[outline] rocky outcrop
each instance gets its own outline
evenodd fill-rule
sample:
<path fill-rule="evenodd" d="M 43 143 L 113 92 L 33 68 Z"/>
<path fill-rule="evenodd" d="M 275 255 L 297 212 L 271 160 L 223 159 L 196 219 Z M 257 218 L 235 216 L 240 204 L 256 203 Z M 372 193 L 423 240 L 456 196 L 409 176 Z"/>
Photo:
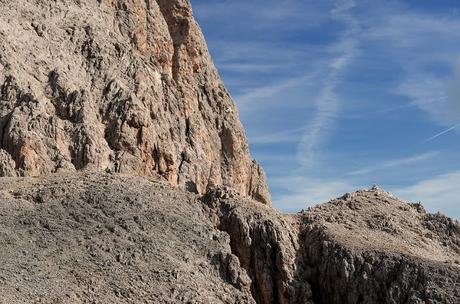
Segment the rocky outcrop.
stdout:
<path fill-rule="evenodd" d="M 363 190 L 352 193 L 323 205 L 304 211 L 301 215 L 302 227 L 300 237 L 304 280 L 310 282 L 315 293 L 312 298 L 318 303 L 457 303 L 460 299 L 460 223 L 439 214 L 435 215 L 426 213 L 421 204 L 408 204 L 399 200 L 388 193 L 375 187 L 370 190 Z"/>
<path fill-rule="evenodd" d="M 193 17 L 189 0 L 161 0 L 47 1 L 20 0 L 16 1 L 0 1 L 1 16 L 0 24 L 0 176 L 36 176 L 59 172 L 82 170 L 104 170 L 149 176 L 158 173 L 172 184 L 199 193 L 204 193 L 208 187 L 223 185 L 232 187 L 243 195 L 252 197 L 265 204 L 271 203 L 263 171 L 257 163 L 250 159 L 247 141 L 234 104 L 213 65 L 201 32 Z"/>
<path fill-rule="evenodd" d="M 218 228 L 230 235 L 230 244 L 233 252 L 239 259 L 242 267 L 246 269 L 252 281 L 251 290 L 253 296 L 257 303 L 293 303 L 297 301 L 301 303 L 310 303 L 306 301 L 312 296 L 308 281 L 294 289 L 296 256 L 299 250 L 298 233 L 295 217 L 281 214 L 274 210 L 248 201 L 241 203 L 241 198 L 232 199 L 233 195 L 224 189 L 218 189 L 209 192 L 203 197 L 203 201 L 210 209 L 210 213 L 215 215 L 214 220 Z"/>
<path fill-rule="evenodd" d="M 269 208 L 248 202 L 242 203 L 219 191 L 213 191 L 202 199 L 215 213 L 216 226 L 230 235 L 232 252 L 238 256 L 242 267 L 246 269 L 252 280 L 251 291 L 256 303 L 335 303 L 408 303 L 458 303 L 460 299 L 460 223 L 444 216 L 427 214 L 421 205 L 404 203 L 390 194 L 376 188 L 353 193 L 295 215 L 283 215 Z"/>
<path fill-rule="evenodd" d="M 118 176 L 107 174 L 78 174 L 35 178 L 2 178 L 0 182 L 0 303 L 16 304 L 23 303 L 181 303 L 255 303 L 250 292 L 250 280 L 237 257 L 232 254 L 228 235 L 215 229 L 195 195 L 175 189 L 162 181 L 131 176 Z"/>
<path fill-rule="evenodd" d="M 284 215 L 257 202 L 239 197 L 235 190 L 224 187 L 211 188 L 204 197 L 174 188 L 159 178 L 145 178 L 127 175 L 96 173 L 78 173 L 36 178 L 2 178 L 0 184 L 0 303 L 242 303 L 325 304 L 438 303 L 457 304 L 460 299 L 460 224 L 444 216 L 427 214 L 420 205 L 406 204 L 379 190 L 359 191 L 298 214 Z"/>

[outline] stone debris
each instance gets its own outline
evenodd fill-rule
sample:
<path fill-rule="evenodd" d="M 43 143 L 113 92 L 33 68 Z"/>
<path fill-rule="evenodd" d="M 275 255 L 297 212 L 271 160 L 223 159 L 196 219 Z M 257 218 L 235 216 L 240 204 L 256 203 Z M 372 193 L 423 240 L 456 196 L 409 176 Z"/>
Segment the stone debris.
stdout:
<path fill-rule="evenodd" d="M 340 198 L 297 214 L 285 215 L 269 207 L 217 188 L 202 196 L 178 189 L 153 179 L 113 173 L 76 173 L 34 178 L 0 178 L 0 303 L 49 303 L 285 303 L 289 304 L 340 303 L 438 303 L 457 304 L 460 299 L 460 223 L 439 214 L 420 213 L 412 206 L 383 194 L 376 196 L 368 190 L 355 192 L 350 202 Z M 359 207 L 350 209 L 349 202 Z"/>

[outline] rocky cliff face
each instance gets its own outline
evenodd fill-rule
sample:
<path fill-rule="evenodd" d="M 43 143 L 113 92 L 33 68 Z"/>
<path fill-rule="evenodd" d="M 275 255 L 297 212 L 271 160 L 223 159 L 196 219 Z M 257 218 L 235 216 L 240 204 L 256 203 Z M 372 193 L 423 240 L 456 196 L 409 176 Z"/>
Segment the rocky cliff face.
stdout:
<path fill-rule="evenodd" d="M 76 174 L 32 178 L 2 178 L 0 182 L 0 303 L 16 304 L 23 303 L 140 303 L 337 304 L 380 304 L 384 303 L 413 304 L 431 303 L 456 304 L 460 302 L 460 224 L 446 217 L 428 214 L 418 205 L 406 204 L 381 191 L 373 190 L 360 191 L 294 215 L 285 215 L 257 202 L 244 199 L 223 188 L 213 188 L 203 197 L 173 188 L 164 181 L 116 174 Z"/>
<path fill-rule="evenodd" d="M 270 200 L 263 171 L 257 163 L 250 158 L 247 141 L 234 104 L 211 61 L 202 33 L 193 18 L 189 0 L 107 0 L 57 1 L 19 0 L 15 1 L 0 1 L 1 16 L 0 23 L 0 176 L 36 176 L 65 171 L 109 169 L 114 172 L 148 175 L 159 173 L 173 185 L 177 185 L 197 193 L 204 193 L 210 186 L 225 185 L 268 205 Z"/>
<path fill-rule="evenodd" d="M 269 208 L 248 202 L 242 204 L 238 199 L 224 198 L 217 193 L 206 196 L 202 199 L 216 215 L 215 220 L 219 229 L 228 233 L 233 254 L 239 257 L 241 266 L 247 271 L 251 280 L 251 292 L 256 302 L 265 304 L 278 303 L 306 304 L 321 303 L 329 304 L 392 303 L 414 304 L 429 303 L 460 303 L 460 223 L 439 214 L 427 214 L 421 205 L 402 202 L 390 194 L 375 188 L 370 190 L 361 190 L 294 215 L 283 215 Z"/>

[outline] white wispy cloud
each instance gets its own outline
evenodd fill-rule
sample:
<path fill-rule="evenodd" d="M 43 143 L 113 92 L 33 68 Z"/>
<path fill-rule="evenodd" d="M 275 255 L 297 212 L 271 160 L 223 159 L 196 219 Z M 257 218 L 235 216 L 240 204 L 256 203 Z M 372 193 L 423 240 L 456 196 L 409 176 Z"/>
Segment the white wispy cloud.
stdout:
<path fill-rule="evenodd" d="M 451 110 L 446 92 L 446 80 L 435 76 L 420 72 L 414 71 L 409 73 L 396 90 L 400 95 L 405 96 L 411 100 L 412 104 L 428 114 L 435 123 L 445 126 L 451 126 L 457 120 L 455 115 Z"/>
<path fill-rule="evenodd" d="M 399 84 L 393 92 L 406 97 L 411 101 L 402 107 L 415 106 L 429 115 L 434 122 L 448 128 L 460 120 L 460 60 L 453 64 L 458 56 L 460 47 L 460 20 L 454 16 L 437 16 L 405 10 L 395 10 L 391 14 L 379 15 L 371 15 L 367 21 L 367 31 L 363 32 L 362 39 L 375 44 L 379 46 L 378 52 L 390 60 L 397 62 L 400 66 Z M 454 76 L 450 80 L 442 70 L 449 70 L 454 64 L 455 70 Z"/>
<path fill-rule="evenodd" d="M 213 55 L 216 63 L 219 67 L 229 65 L 238 64 L 255 66 L 260 65 L 263 67 L 275 65 L 279 67 L 286 66 L 287 69 L 293 65 L 297 67 L 302 66 L 303 62 L 299 60 L 308 56 L 314 56 L 323 50 L 313 45 L 306 44 L 299 46 L 293 46 L 287 49 L 285 45 L 275 43 L 262 38 L 256 39 L 243 39 L 236 37 L 227 37 L 223 39 L 219 37 L 213 40 L 211 47 L 211 51 Z"/>
<path fill-rule="evenodd" d="M 241 73 L 254 72 L 272 72 L 281 69 L 291 68 L 293 67 L 289 64 L 274 64 L 258 63 L 260 64 L 254 63 L 224 63 L 219 65 L 220 69 L 220 70 L 224 70 L 229 71 Z"/>
<path fill-rule="evenodd" d="M 305 132 L 305 126 L 300 128 L 296 128 L 294 129 L 277 132 L 268 133 L 259 135 L 251 135 L 251 144 L 259 145 L 274 144 L 297 143 L 301 137 L 303 132 Z"/>
<path fill-rule="evenodd" d="M 446 78 L 427 74 L 426 72 L 412 71 L 400 85 L 397 90 L 398 93 L 409 98 L 411 101 L 408 105 L 417 107 L 429 115 L 433 122 L 441 126 L 445 126 L 445 129 L 427 138 L 424 143 L 430 142 L 448 133 L 458 129 L 460 126 L 460 71 L 455 71 L 454 75 L 451 80 Z"/>
<path fill-rule="evenodd" d="M 333 48 L 342 52 L 330 62 L 328 76 L 325 81 L 318 97 L 315 101 L 316 113 L 311 122 L 307 125 L 307 129 L 298 146 L 298 153 L 297 158 L 302 167 L 307 167 L 316 161 L 316 154 L 319 147 L 333 129 L 334 122 L 339 108 L 338 99 L 335 91 L 337 85 L 340 81 L 340 75 L 347 67 L 358 52 L 359 42 L 356 38 L 359 29 L 357 23 L 352 16 L 347 11 L 356 6 L 354 1 L 345 1 L 337 1 L 335 7 L 331 12 L 332 17 L 342 21 L 347 27 L 338 42 L 334 44 Z"/>
<path fill-rule="evenodd" d="M 356 6 L 356 2 L 353 0 L 339 0 L 334 3 L 334 8 L 331 12 L 334 14 L 342 14 L 347 11 L 355 7 Z"/>
<path fill-rule="evenodd" d="M 460 113 L 460 57 L 458 57 L 455 65 L 453 74 L 450 80 L 448 81 L 447 86 L 447 94 L 449 98 L 453 111 L 455 111 L 456 115 Z"/>
<path fill-rule="evenodd" d="M 304 28 L 318 25 L 325 18 L 324 14 L 319 14 L 321 7 L 325 5 L 320 1 L 309 1 L 306 3 L 304 1 L 288 0 L 281 1 L 277 0 L 263 0 L 241 1 L 220 1 L 198 0 L 193 0 L 194 11 L 197 16 L 202 19 L 213 18 L 237 20 L 239 23 L 246 24 L 253 28 L 267 29 L 268 28 L 273 29 L 273 23 L 288 20 L 292 22 L 286 23 L 280 30 L 290 29 L 301 26 Z M 251 17 L 244 19 L 235 19 L 242 15 Z M 305 4 L 310 8 L 308 10 L 303 9 Z"/>
<path fill-rule="evenodd" d="M 427 143 L 436 139 L 439 137 L 443 136 L 443 135 L 448 133 L 460 127 L 460 123 L 458 123 L 449 128 L 444 130 L 425 140 L 424 143 Z"/>
<path fill-rule="evenodd" d="M 283 81 L 275 84 L 263 86 L 258 87 L 250 90 L 244 94 L 234 96 L 239 106 L 243 111 L 252 106 L 254 106 L 254 103 L 260 103 L 268 98 L 292 88 L 304 85 L 311 79 L 315 76 L 310 74 L 302 77 L 296 77 L 289 79 Z M 265 107 L 268 105 L 265 103 L 259 106 Z"/>
<path fill-rule="evenodd" d="M 399 169 L 403 166 L 412 165 L 420 162 L 425 161 L 439 155 L 439 152 L 435 151 L 433 152 L 429 152 L 409 157 L 384 161 L 376 165 L 366 167 L 350 172 L 349 175 L 366 175 L 378 171 L 382 171 L 394 168 L 398 168 Z"/>
<path fill-rule="evenodd" d="M 317 179 L 305 176 L 286 176 L 286 177 L 275 179 L 272 182 L 275 187 L 279 187 L 287 190 L 289 194 L 282 195 L 275 197 L 273 203 L 274 207 L 290 212 L 297 212 L 302 209 L 326 202 L 332 199 L 340 196 L 354 188 L 352 185 L 342 180 L 331 180 Z"/>
<path fill-rule="evenodd" d="M 363 35 L 374 40 L 378 40 L 384 42 L 391 42 L 391 46 L 403 53 L 402 49 L 409 50 L 419 47 L 423 47 L 423 53 L 429 52 L 432 55 L 440 51 L 444 53 L 445 49 L 441 50 L 436 45 L 432 45 L 432 41 L 435 40 L 440 43 L 445 43 L 447 48 L 452 41 L 451 38 L 458 38 L 460 34 L 458 30 L 460 24 L 460 20 L 456 17 L 442 17 L 404 10 L 394 10 L 386 14 L 382 14 L 378 11 L 363 17 L 368 19 L 369 29 Z M 385 8 L 379 5 L 378 9 Z M 417 55 L 412 57 L 416 59 Z"/>
<path fill-rule="evenodd" d="M 274 206 L 287 211 L 296 211 L 320 203 L 325 202 L 346 192 L 353 188 L 351 184 L 344 180 L 333 180 L 321 178 L 316 178 L 308 168 L 317 160 L 317 153 L 321 150 L 321 145 L 333 130 L 340 106 L 336 90 L 341 81 L 342 74 L 348 67 L 359 51 L 359 41 L 357 37 L 360 27 L 348 11 L 356 6 L 355 1 L 335 1 L 335 5 L 331 12 L 331 18 L 339 20 L 347 27 L 335 43 L 328 46 L 329 50 L 337 55 L 331 57 L 328 64 L 321 71 L 326 71 L 326 75 L 318 85 L 320 86 L 319 92 L 314 100 L 315 110 L 314 116 L 305 126 L 305 131 L 298 145 L 297 160 L 300 167 L 289 175 L 272 179 L 272 184 L 276 187 L 284 190 L 287 194 L 274 197 Z"/>
<path fill-rule="evenodd" d="M 431 212 L 441 211 L 450 216 L 460 219 L 460 187 L 457 186 L 460 184 L 460 171 L 456 171 L 434 177 L 429 179 L 423 180 L 413 185 L 406 187 L 393 190 L 394 193 L 398 196 L 409 201 L 416 202 L 421 201 L 424 206 Z"/>
<path fill-rule="evenodd" d="M 344 180 L 327 180 L 296 176 L 290 176 L 273 180 L 273 184 L 277 187 L 281 187 L 291 193 L 279 196 L 274 198 L 274 206 L 285 211 L 293 212 L 328 201 L 332 199 L 340 196 L 347 192 L 353 191 L 357 189 L 355 185 Z M 421 202 L 429 212 L 434 213 L 440 211 L 443 213 L 460 220 L 460 189 L 458 186 L 460 183 L 460 171 L 455 171 L 449 173 L 436 176 L 421 181 L 406 187 L 387 189 L 398 197 L 409 202 Z"/>
<path fill-rule="evenodd" d="M 262 163 L 265 163 L 264 168 L 265 169 L 269 168 L 270 167 L 282 167 L 286 168 L 286 163 L 291 162 L 292 160 L 292 154 L 286 153 L 287 152 L 281 153 L 271 152 L 262 152 L 257 154 L 257 160 Z"/>
<path fill-rule="evenodd" d="M 337 97 L 334 91 L 335 85 L 331 79 L 323 89 L 320 96 L 316 100 L 315 104 L 316 106 L 316 113 L 313 119 L 305 129 L 308 131 L 303 135 L 298 147 L 298 153 L 297 157 L 301 166 L 305 167 L 309 166 L 316 161 L 316 153 L 318 152 L 319 146 L 325 139 L 328 134 L 333 129 L 334 119 L 338 110 L 338 106 Z"/>

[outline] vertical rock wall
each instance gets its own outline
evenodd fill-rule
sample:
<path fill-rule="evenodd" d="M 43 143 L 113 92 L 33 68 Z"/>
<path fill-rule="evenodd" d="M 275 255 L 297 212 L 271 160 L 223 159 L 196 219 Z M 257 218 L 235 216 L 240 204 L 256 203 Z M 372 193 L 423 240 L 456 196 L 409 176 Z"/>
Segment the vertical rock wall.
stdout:
<path fill-rule="evenodd" d="M 210 186 L 229 186 L 265 204 L 270 204 L 270 199 L 263 171 L 257 163 L 250 158 L 247 141 L 234 104 L 211 61 L 202 33 L 193 18 L 191 6 L 188 0 L 103 0 L 59 1 L 20 0 L 16 1 L 0 1 L 1 16 L 0 25 L 0 175 L 35 176 L 64 171 L 109 169 L 116 172 L 144 175 L 159 173 L 172 184 L 202 194 Z"/>

